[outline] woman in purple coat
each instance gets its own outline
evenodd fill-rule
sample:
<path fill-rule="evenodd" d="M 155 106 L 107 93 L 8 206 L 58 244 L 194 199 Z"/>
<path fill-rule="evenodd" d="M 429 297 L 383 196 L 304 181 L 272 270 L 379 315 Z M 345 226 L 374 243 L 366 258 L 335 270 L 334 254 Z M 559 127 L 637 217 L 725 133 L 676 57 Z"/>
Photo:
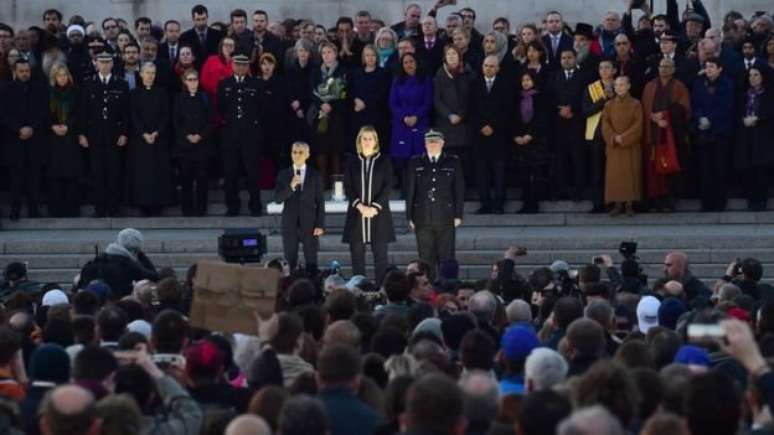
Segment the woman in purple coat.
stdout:
<path fill-rule="evenodd" d="M 402 171 L 410 157 L 424 151 L 424 135 L 430 125 L 430 117 L 432 110 L 433 93 L 432 88 L 432 80 L 426 76 L 420 67 L 416 58 L 413 53 L 405 53 L 401 59 L 401 66 L 398 77 L 394 80 L 391 87 L 389 101 L 392 117 L 391 155 L 393 159 L 395 167 Z"/>

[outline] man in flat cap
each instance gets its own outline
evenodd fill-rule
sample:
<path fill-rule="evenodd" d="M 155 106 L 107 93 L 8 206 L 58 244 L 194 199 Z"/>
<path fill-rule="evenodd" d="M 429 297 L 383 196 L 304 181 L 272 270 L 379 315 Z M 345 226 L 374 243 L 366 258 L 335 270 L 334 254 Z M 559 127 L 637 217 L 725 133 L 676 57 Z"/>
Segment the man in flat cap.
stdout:
<path fill-rule="evenodd" d="M 119 77 L 112 74 L 113 57 L 107 50 L 96 55 L 97 65 L 97 73 L 90 80 L 86 81 L 80 100 L 81 106 L 77 113 L 81 116 L 80 129 L 78 139 L 81 146 L 88 149 L 90 157 L 91 178 L 95 205 L 95 217 L 118 216 L 122 189 L 121 184 L 129 127 L 130 114 L 129 109 L 129 91 L 127 83 Z"/>
<path fill-rule="evenodd" d="M 464 204 L 464 180 L 461 165 L 457 156 L 443 152 L 444 140 L 443 133 L 430 129 L 425 135 L 425 143 L 426 153 L 412 157 L 406 173 L 406 213 L 410 228 L 415 231 L 420 258 L 432 266 L 431 273 L 435 271 L 441 261 L 454 258 L 455 238 L 455 228 L 462 223 Z"/>
<path fill-rule="evenodd" d="M 239 182 L 242 169 L 246 175 L 247 189 L 250 195 L 249 208 L 251 216 L 260 216 L 262 212 L 259 188 L 258 160 L 264 133 L 264 128 L 261 117 L 260 82 L 255 78 L 247 75 L 249 68 L 249 59 L 246 55 L 238 54 L 233 57 L 233 75 L 223 80 L 218 87 L 217 99 L 225 124 L 222 133 L 222 146 L 225 182 L 225 198 L 228 216 L 236 216 L 240 214 Z"/>

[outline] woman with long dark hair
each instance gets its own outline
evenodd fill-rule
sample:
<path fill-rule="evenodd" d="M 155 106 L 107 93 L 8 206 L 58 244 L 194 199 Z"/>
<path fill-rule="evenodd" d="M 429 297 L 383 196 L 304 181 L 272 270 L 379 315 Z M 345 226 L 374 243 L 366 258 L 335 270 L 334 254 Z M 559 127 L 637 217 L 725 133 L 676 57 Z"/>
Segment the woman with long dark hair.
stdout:
<path fill-rule="evenodd" d="M 82 175 L 83 167 L 83 157 L 81 149 L 75 138 L 75 127 L 77 120 L 76 108 L 78 99 L 77 90 L 73 83 L 73 79 L 67 67 L 62 64 L 55 64 L 50 71 L 50 86 L 49 109 L 51 121 L 50 151 L 47 175 L 49 181 L 48 202 L 49 214 L 53 217 L 75 217 L 80 215 L 80 201 L 78 189 L 78 178 Z"/>
<path fill-rule="evenodd" d="M 357 156 L 349 159 L 344 176 L 344 186 L 348 204 L 348 208 L 342 242 L 349 244 L 352 261 L 352 275 L 365 275 L 365 248 L 370 244 L 374 256 L 375 266 L 375 281 L 379 286 L 386 271 L 388 260 L 387 256 L 388 244 L 395 241 L 393 222 L 389 205 L 389 198 L 392 182 L 393 169 L 389 156 L 380 153 L 378 134 L 372 126 L 365 126 L 360 129 L 356 139 Z"/>
<path fill-rule="evenodd" d="M 353 100 L 353 111 L 351 121 L 352 138 L 356 137 L 361 127 L 368 125 L 373 126 L 384 143 L 390 143 L 386 140 L 388 128 L 388 108 L 387 103 L 390 84 L 390 77 L 387 71 L 379 66 L 378 54 L 374 46 L 369 44 L 364 47 L 362 53 L 362 66 L 353 71 L 351 83 L 351 96 Z"/>
<path fill-rule="evenodd" d="M 541 84 L 536 73 L 530 69 L 520 74 L 520 89 L 517 95 L 516 116 L 512 138 L 520 168 L 519 172 L 522 176 L 523 196 L 523 207 L 520 213 L 538 213 L 538 201 L 545 196 L 548 182 L 548 171 L 550 163 L 550 154 L 547 140 L 549 124 L 549 107 L 546 96 L 541 89 Z"/>
<path fill-rule="evenodd" d="M 733 154 L 734 168 L 744 174 L 742 178 L 748 201 L 748 209 L 752 211 L 762 211 L 766 209 L 768 197 L 768 181 L 767 172 L 774 163 L 774 149 L 772 149 L 772 137 L 774 137 L 774 96 L 772 90 L 770 73 L 762 67 L 754 66 L 747 71 L 747 82 L 746 91 L 741 94 L 737 108 L 737 139 Z"/>
<path fill-rule="evenodd" d="M 411 156 L 424 153 L 424 135 L 430 125 L 430 117 L 433 101 L 432 80 L 426 76 L 420 67 L 414 54 L 406 53 L 400 58 L 401 66 L 399 76 L 393 80 L 391 87 L 389 101 L 392 116 L 391 155 L 396 167 L 403 170 Z"/>

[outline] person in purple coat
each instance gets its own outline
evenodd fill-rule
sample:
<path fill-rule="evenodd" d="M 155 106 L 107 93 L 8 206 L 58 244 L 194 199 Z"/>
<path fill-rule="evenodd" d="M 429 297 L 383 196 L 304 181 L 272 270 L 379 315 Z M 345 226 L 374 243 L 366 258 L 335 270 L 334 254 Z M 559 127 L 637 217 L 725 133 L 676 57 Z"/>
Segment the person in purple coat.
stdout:
<path fill-rule="evenodd" d="M 424 134 L 429 128 L 433 97 L 432 80 L 428 78 L 420 66 L 414 54 L 406 53 L 401 58 L 401 67 L 398 77 L 394 79 L 391 87 L 389 101 L 392 117 L 391 153 L 395 167 L 402 171 L 411 156 L 422 153 L 424 149 Z"/>

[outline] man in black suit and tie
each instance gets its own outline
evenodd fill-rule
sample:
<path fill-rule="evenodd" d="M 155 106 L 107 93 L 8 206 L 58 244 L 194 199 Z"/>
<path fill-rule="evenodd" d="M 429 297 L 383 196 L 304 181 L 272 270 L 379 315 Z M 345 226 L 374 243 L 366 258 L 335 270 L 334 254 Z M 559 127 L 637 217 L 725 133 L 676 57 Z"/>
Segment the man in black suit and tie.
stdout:
<path fill-rule="evenodd" d="M 158 57 L 165 60 L 174 68 L 179 58 L 180 46 L 180 37 L 181 27 L 179 22 L 175 20 L 169 20 L 164 23 L 164 40 L 165 42 L 160 45 L 159 50 Z"/>
<path fill-rule="evenodd" d="M 281 170 L 277 177 L 274 198 L 275 203 L 283 203 L 282 220 L 281 226 L 284 255 L 292 270 L 296 268 L 298 260 L 298 243 L 302 243 L 304 256 L 307 268 L 313 265 L 317 265 L 319 238 L 324 232 L 324 225 L 325 205 L 323 197 L 323 187 L 320 174 L 306 164 L 310 152 L 309 145 L 303 142 L 296 142 L 292 145 L 291 156 L 293 163 L 292 167 Z"/>
<path fill-rule="evenodd" d="M 481 205 L 477 213 L 482 214 L 492 213 L 504 214 L 505 188 L 505 163 L 507 159 L 506 149 L 509 135 L 509 116 L 513 111 L 513 102 L 514 96 L 506 78 L 498 76 L 500 70 L 498 56 L 489 55 L 484 60 L 482 69 L 483 75 L 478 79 L 473 91 L 472 103 L 474 108 L 472 122 L 477 135 L 477 142 L 480 152 L 476 153 L 476 179 Z M 490 194 L 490 184 L 494 183 L 494 200 Z"/>
<path fill-rule="evenodd" d="M 435 17 L 431 16 L 427 16 L 422 19 L 421 26 L 422 32 L 415 41 L 416 53 L 423 61 L 429 75 L 433 77 L 442 64 L 443 56 L 443 49 L 447 42 L 442 36 L 438 29 L 437 23 Z"/>
<path fill-rule="evenodd" d="M 549 70 L 553 71 L 560 69 L 560 58 L 561 54 L 564 50 L 573 48 L 573 38 L 563 32 L 563 25 L 562 15 L 556 11 L 551 11 L 546 16 L 546 29 L 548 33 L 542 37 L 542 41 L 546 49 Z"/>
<path fill-rule="evenodd" d="M 573 200 L 581 200 L 585 186 L 586 168 L 585 148 L 583 144 L 583 128 L 585 120 L 582 114 L 582 95 L 589 81 L 586 71 L 577 67 L 575 50 L 569 48 L 561 52 L 560 69 L 554 73 L 549 89 L 552 96 L 556 112 L 553 125 L 554 137 L 554 167 L 552 173 L 552 177 L 555 183 L 561 183 L 569 179 L 567 175 L 571 168 L 575 187 L 572 193 Z M 552 195 L 557 195 L 563 186 L 559 184 L 554 184 Z"/>
<path fill-rule="evenodd" d="M 195 5 L 191 11 L 192 19 L 194 27 L 184 32 L 180 37 L 180 43 L 184 45 L 189 45 L 193 47 L 195 51 L 195 65 L 199 71 L 209 55 L 217 54 L 218 44 L 223 36 L 222 32 L 215 29 L 208 28 L 208 11 L 206 7 L 202 5 Z"/>

